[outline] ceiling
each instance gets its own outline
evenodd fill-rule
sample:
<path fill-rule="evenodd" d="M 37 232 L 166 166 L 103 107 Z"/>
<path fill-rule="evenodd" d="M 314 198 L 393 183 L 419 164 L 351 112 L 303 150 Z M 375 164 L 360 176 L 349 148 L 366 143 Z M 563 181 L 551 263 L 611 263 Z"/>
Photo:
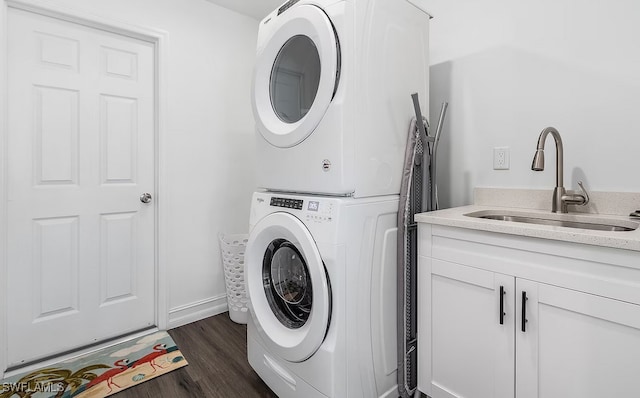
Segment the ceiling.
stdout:
<path fill-rule="evenodd" d="M 207 0 L 213 3 L 223 7 L 254 18 L 258 20 L 262 20 L 267 15 L 285 2 L 285 0 Z"/>

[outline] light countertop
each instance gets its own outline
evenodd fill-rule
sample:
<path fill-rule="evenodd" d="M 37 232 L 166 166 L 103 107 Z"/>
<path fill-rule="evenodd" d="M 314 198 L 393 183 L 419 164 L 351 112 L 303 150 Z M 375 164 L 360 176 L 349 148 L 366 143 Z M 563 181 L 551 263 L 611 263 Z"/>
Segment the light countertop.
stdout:
<path fill-rule="evenodd" d="M 555 218 L 571 221 L 598 223 L 604 223 L 608 220 L 618 220 L 622 221 L 640 223 L 640 220 L 630 218 L 628 215 L 581 213 L 556 214 L 544 209 L 527 209 L 517 206 L 496 206 L 484 203 L 459 207 L 418 214 L 414 217 L 416 222 L 493 232 L 578 243 L 637 251 L 640 251 L 640 228 L 633 231 L 602 231 L 565 227 L 487 219 L 465 216 L 465 214 L 483 211 L 493 210 L 521 216 Z"/>

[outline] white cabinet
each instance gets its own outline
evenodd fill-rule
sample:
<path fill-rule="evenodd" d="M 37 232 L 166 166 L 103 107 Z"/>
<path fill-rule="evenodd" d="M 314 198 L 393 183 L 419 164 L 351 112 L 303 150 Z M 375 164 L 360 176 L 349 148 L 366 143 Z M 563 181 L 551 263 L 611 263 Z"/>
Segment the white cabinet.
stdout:
<path fill-rule="evenodd" d="M 640 388 L 640 253 L 580 245 L 421 224 L 419 233 L 418 298 L 419 323 L 418 330 L 418 389 L 433 398 L 575 398 L 628 397 L 637 395 Z"/>
<path fill-rule="evenodd" d="M 514 278 L 505 275 L 436 260 L 431 263 L 431 333 L 432 351 L 431 358 L 432 390 L 430 395 L 434 398 L 473 397 L 512 397 L 514 389 L 514 320 Z M 500 324 L 500 291 L 507 292 L 502 295 L 503 316 Z"/>
<path fill-rule="evenodd" d="M 522 332 L 520 322 L 516 321 L 516 397 L 521 398 L 547 397 L 578 398 L 633 397 L 640 393 L 640 306 L 624 302 L 572 290 L 525 280 L 518 280 L 516 284 L 517 292 L 526 292 L 528 299 L 525 307 L 527 320 L 526 331 Z M 521 309 L 521 299 L 516 305 Z"/>

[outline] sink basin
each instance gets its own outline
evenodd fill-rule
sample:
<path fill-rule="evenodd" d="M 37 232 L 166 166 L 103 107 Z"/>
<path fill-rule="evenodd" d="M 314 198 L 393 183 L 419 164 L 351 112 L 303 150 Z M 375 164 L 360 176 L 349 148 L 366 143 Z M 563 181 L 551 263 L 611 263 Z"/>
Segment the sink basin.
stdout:
<path fill-rule="evenodd" d="M 551 214 L 550 215 L 540 214 L 533 215 L 506 211 L 493 211 L 489 210 L 464 214 L 465 216 L 486 219 L 515 222 L 524 223 L 565 227 L 602 231 L 635 231 L 640 225 L 638 222 L 613 219 L 594 218 L 575 215 Z"/>

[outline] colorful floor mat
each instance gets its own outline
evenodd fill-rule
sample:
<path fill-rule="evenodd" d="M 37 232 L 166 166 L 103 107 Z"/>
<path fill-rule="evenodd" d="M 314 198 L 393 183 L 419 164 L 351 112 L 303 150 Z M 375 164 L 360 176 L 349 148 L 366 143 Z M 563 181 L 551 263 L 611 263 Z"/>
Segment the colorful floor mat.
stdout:
<path fill-rule="evenodd" d="M 105 397 L 187 365 L 187 362 L 171 337 L 165 332 L 158 332 L 150 335 L 106 348 L 99 351 L 46 367 L 32 372 L 21 374 L 2 380 L 0 387 L 0 398 L 28 397 L 35 398 L 68 398 L 72 397 L 93 398 Z"/>

